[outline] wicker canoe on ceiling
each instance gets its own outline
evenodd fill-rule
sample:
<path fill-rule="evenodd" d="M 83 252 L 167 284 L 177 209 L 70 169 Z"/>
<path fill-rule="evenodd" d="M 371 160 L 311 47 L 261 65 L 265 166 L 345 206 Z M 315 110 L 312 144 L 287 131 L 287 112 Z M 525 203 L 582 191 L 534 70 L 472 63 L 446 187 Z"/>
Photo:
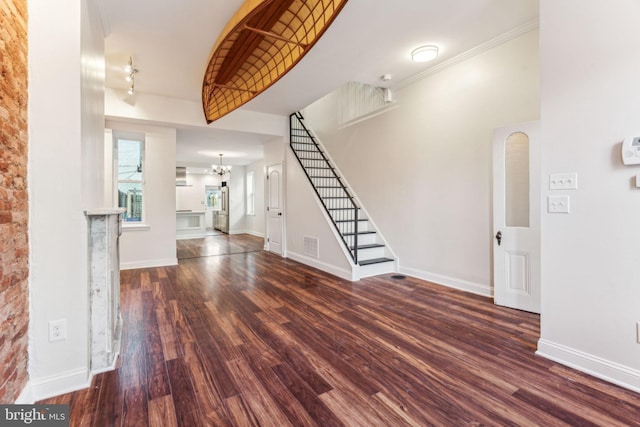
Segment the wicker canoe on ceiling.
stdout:
<path fill-rule="evenodd" d="M 291 69 L 311 48 L 333 21 L 348 0 L 246 0 L 226 26 L 212 49 L 203 81 L 202 100 L 206 121 L 210 123 L 244 104 L 268 88 Z"/>

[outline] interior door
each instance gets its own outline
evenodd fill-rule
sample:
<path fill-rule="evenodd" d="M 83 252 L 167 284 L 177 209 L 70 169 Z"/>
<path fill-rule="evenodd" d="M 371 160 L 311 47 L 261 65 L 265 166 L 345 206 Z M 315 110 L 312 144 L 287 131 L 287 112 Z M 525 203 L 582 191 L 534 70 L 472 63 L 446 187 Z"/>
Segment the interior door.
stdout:
<path fill-rule="evenodd" d="M 283 255 L 283 239 L 284 231 L 283 210 L 282 179 L 282 163 L 277 165 L 269 166 L 267 170 L 267 184 L 268 188 L 267 207 L 267 242 L 268 250 L 279 255 Z"/>
<path fill-rule="evenodd" d="M 494 299 L 495 304 L 537 313 L 540 312 L 540 139 L 539 122 L 529 122 L 493 130 L 493 247 Z"/>

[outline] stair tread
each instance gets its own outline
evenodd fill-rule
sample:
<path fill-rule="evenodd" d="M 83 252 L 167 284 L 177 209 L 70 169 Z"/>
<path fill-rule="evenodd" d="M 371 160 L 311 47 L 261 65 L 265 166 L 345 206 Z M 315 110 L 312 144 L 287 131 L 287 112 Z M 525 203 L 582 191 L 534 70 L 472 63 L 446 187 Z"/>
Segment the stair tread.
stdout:
<path fill-rule="evenodd" d="M 348 207 L 350 208 L 328 208 L 328 210 L 351 210 L 355 209 L 352 207 Z"/>
<path fill-rule="evenodd" d="M 365 245 L 360 245 L 358 246 L 358 250 L 367 249 L 380 248 L 386 246 L 383 244 L 369 244 Z M 353 246 L 349 249 L 353 250 L 356 248 Z"/>
<path fill-rule="evenodd" d="M 360 231 L 359 230 L 358 235 L 371 234 L 376 234 L 376 231 Z M 356 234 L 354 233 L 344 233 L 343 236 L 353 236 Z"/>
<path fill-rule="evenodd" d="M 346 220 L 337 220 L 334 222 L 339 223 L 349 223 L 353 222 L 353 219 L 348 219 Z M 358 221 L 368 221 L 368 219 L 366 218 L 359 218 Z"/>
<path fill-rule="evenodd" d="M 306 152 L 321 153 L 321 151 L 317 150 L 310 150 L 296 149 L 292 149 L 296 152 Z"/>
<path fill-rule="evenodd" d="M 348 196 L 323 196 L 322 199 L 352 199 L 352 197 Z M 351 207 L 350 209 L 352 209 Z"/>
<path fill-rule="evenodd" d="M 357 263 L 361 266 L 363 266 L 375 264 L 387 262 L 392 262 L 395 260 L 388 258 L 374 258 L 376 259 L 362 260 Z"/>

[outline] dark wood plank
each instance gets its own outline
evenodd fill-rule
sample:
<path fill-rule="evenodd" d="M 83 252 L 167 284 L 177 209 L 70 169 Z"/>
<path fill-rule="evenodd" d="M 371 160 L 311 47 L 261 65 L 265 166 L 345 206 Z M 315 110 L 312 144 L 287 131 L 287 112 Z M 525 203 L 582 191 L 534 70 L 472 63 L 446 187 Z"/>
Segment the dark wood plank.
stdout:
<path fill-rule="evenodd" d="M 237 384 L 244 384 L 244 389 L 242 395 L 251 412 L 260 425 L 288 426 L 292 425 L 287 417 L 274 400 L 268 390 L 264 388 L 251 369 L 247 362 L 242 358 L 226 362 L 228 367 Z"/>
<path fill-rule="evenodd" d="M 316 423 L 321 426 L 331 425 L 338 426 L 343 424 L 326 406 L 318 396 L 292 369 L 287 365 L 282 364 L 273 367 L 272 369 L 284 385 L 295 398 L 305 409 Z"/>
<path fill-rule="evenodd" d="M 144 314 L 145 347 L 146 359 L 146 384 L 149 395 L 149 399 L 153 399 L 171 394 L 165 362 L 161 337 L 153 302 L 153 296 L 152 291 L 142 293 L 142 299 Z"/>
<path fill-rule="evenodd" d="M 182 358 L 171 360 L 166 362 L 172 390 L 172 394 L 177 422 L 178 426 L 194 426 L 199 425 L 199 420 L 203 419 L 203 415 L 200 411 L 192 384 L 192 380 L 185 363 Z"/>
<path fill-rule="evenodd" d="M 145 426 L 149 424 L 148 413 L 148 394 L 146 386 L 143 385 L 126 389 L 124 392 L 123 403 L 123 421 L 122 423 L 123 427 L 129 427 Z"/>
<path fill-rule="evenodd" d="M 100 427 L 103 426 L 121 426 L 123 409 L 123 399 L 124 387 L 121 386 L 119 376 L 119 370 L 102 373 L 102 380 L 98 401 L 95 407 L 96 411 L 93 418 L 92 426 Z M 72 419 L 76 413 L 87 411 L 88 408 L 84 407 L 81 409 L 72 409 Z"/>
<path fill-rule="evenodd" d="M 205 357 L 199 347 L 194 343 L 189 345 L 185 346 L 185 363 L 190 372 L 193 382 L 194 390 L 200 407 L 204 417 L 203 422 L 209 425 L 221 426 L 231 426 L 224 404 L 224 399 L 225 393 L 221 389 L 220 380 L 215 371 L 211 371 Z M 230 380 L 225 376 L 226 382 Z"/>
<path fill-rule="evenodd" d="M 148 407 L 149 413 L 149 427 L 178 427 L 173 400 L 171 396 L 167 395 L 149 401 Z"/>

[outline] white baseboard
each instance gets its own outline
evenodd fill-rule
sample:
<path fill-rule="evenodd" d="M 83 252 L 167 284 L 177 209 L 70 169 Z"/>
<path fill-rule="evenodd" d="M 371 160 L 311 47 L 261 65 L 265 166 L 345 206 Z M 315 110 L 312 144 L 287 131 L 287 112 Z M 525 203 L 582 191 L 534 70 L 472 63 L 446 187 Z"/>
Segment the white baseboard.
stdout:
<path fill-rule="evenodd" d="M 33 391 L 30 380 L 24 388 L 14 403 L 17 404 L 34 404 L 36 400 L 33 394 Z"/>
<path fill-rule="evenodd" d="M 536 354 L 556 362 L 586 373 L 593 376 L 639 393 L 640 391 L 640 371 L 566 346 L 543 339 L 538 340 L 538 349 Z"/>
<path fill-rule="evenodd" d="M 265 237 L 263 233 L 258 232 L 250 230 L 233 230 L 229 232 L 229 235 L 247 234 L 252 235 L 258 237 L 264 238 Z"/>
<path fill-rule="evenodd" d="M 464 280 L 442 275 L 427 272 L 411 268 L 400 266 L 399 271 L 400 273 L 452 288 L 469 292 L 475 294 L 487 297 L 492 297 L 493 295 L 491 286 L 487 284 L 475 283 Z"/>
<path fill-rule="evenodd" d="M 29 388 L 28 392 L 23 391 L 19 399 L 23 397 L 30 400 L 28 403 L 33 403 L 40 400 L 90 387 L 92 375 L 84 368 L 74 370 L 65 372 L 52 376 L 39 379 L 31 380 L 28 386 Z"/>
<path fill-rule="evenodd" d="M 196 234 L 186 234 L 176 235 L 176 240 L 180 240 L 197 239 L 204 238 L 208 236 L 206 233 L 198 233 Z"/>
<path fill-rule="evenodd" d="M 353 272 L 348 270 L 343 269 L 323 262 L 317 259 L 293 252 L 287 250 L 286 257 L 290 258 L 301 263 L 318 269 L 349 281 L 354 281 Z"/>
<path fill-rule="evenodd" d="M 177 258 L 168 258 L 166 259 L 143 260 L 139 261 L 123 262 L 120 263 L 120 270 L 125 270 L 143 268 L 159 267 L 168 266 L 173 266 L 178 264 Z"/>

